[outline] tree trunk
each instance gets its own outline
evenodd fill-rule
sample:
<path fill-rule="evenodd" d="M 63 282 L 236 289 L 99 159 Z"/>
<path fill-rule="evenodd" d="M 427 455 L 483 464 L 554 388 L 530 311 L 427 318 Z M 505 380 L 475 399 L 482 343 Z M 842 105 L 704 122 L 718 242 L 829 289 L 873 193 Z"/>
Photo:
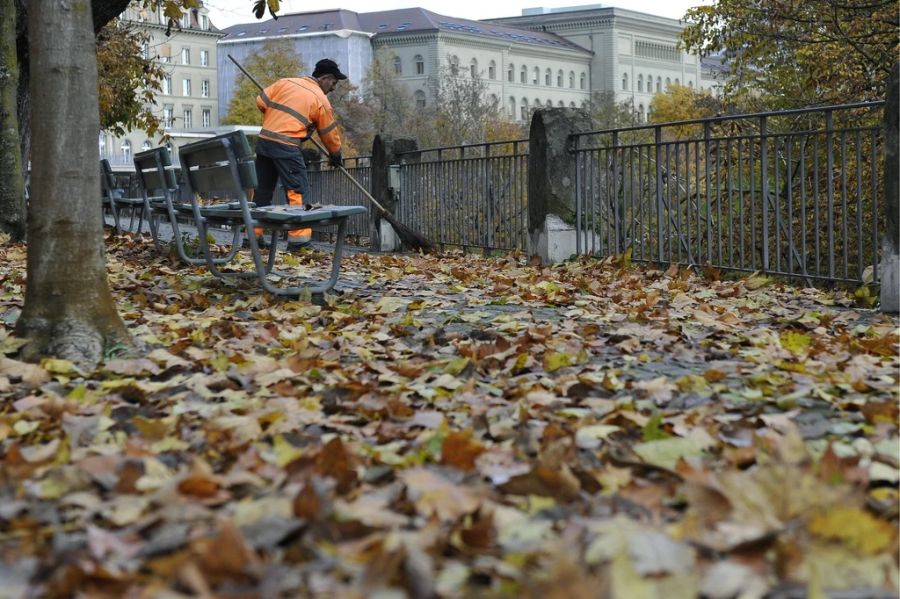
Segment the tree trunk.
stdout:
<path fill-rule="evenodd" d="M 119 343 L 130 347 L 131 340 L 117 311 L 107 283 L 100 203 L 98 134 L 99 130 L 96 59 L 91 5 L 90 0 L 29 0 L 28 31 L 31 80 L 32 149 L 32 191 L 28 218 L 27 279 L 25 305 L 16 326 L 17 333 L 28 341 L 21 354 L 26 360 L 51 355 L 71 360 L 83 367 L 93 367 L 102 357 L 105 350 Z"/>
<path fill-rule="evenodd" d="M 16 46 L 15 0 L 0 0 L 0 14 L 11 16 L 0 21 L 0 231 L 9 235 L 12 241 L 24 240 L 26 227 L 23 171 L 20 151 L 17 106 L 18 80 L 18 64 Z"/>

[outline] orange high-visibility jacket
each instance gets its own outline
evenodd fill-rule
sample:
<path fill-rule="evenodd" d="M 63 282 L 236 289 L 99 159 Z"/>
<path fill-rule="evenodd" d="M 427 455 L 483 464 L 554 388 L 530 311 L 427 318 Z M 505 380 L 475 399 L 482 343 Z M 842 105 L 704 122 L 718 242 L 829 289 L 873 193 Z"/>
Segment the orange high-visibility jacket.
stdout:
<path fill-rule="evenodd" d="M 299 145 L 317 130 L 320 138 L 329 152 L 334 153 L 341 150 L 341 141 L 331 104 L 315 79 L 309 76 L 300 78 L 283 78 L 272 84 L 257 96 L 256 101 L 259 109 L 263 114 L 263 122 L 259 137 L 286 144 Z"/>

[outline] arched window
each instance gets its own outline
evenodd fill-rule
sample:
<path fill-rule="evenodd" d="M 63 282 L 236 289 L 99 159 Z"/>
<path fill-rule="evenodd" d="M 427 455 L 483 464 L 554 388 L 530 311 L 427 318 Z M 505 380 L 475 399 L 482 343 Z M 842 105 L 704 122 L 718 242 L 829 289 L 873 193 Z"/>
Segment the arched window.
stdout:
<path fill-rule="evenodd" d="M 694 84 L 692 80 L 689 80 L 688 85 L 692 90 L 694 88 Z"/>
<path fill-rule="evenodd" d="M 571 101 L 569 105 L 570 108 L 576 108 L 576 105 L 574 101 Z"/>
<path fill-rule="evenodd" d="M 516 114 L 516 102 L 515 98 L 511 96 L 509 99 L 509 114 L 511 118 L 515 118 Z"/>
<path fill-rule="evenodd" d="M 545 72 L 545 84 L 546 86 L 550 86 L 552 81 L 552 73 L 551 69 L 547 68 Z"/>
<path fill-rule="evenodd" d="M 582 72 L 580 76 L 580 89 L 583 89 L 582 90 L 586 89 L 586 73 Z"/>
<path fill-rule="evenodd" d="M 561 100 L 559 100 L 557 106 L 560 107 L 564 107 L 565 105 L 563 101 Z"/>
<path fill-rule="evenodd" d="M 627 92 L 628 88 L 628 75 L 627 73 L 623 73 L 622 78 L 622 90 Z"/>
<path fill-rule="evenodd" d="M 574 71 L 570 71 L 569 76 L 569 88 L 570 88 L 574 89 L 575 85 L 575 75 Z"/>
<path fill-rule="evenodd" d="M 520 73 L 520 83 L 524 85 L 527 81 L 527 68 L 524 64 L 521 68 Z"/>
<path fill-rule="evenodd" d="M 639 92 L 643 92 L 643 75 L 639 73 L 637 81 L 637 91 Z"/>
<path fill-rule="evenodd" d="M 477 59 L 473 58 L 470 62 L 470 68 L 469 66 L 470 76 L 474 79 L 478 78 L 478 64 Z"/>
<path fill-rule="evenodd" d="M 538 67 L 535 67 L 533 71 L 533 78 L 532 82 L 534 86 L 539 84 L 540 75 L 540 71 Z"/>
<path fill-rule="evenodd" d="M 426 107 L 426 96 L 423 90 L 416 90 L 414 93 L 414 97 L 417 107 L 422 108 Z"/>
<path fill-rule="evenodd" d="M 491 80 L 495 80 L 496 78 L 496 62 L 492 59 L 489 64 L 488 74 L 488 78 Z"/>
<path fill-rule="evenodd" d="M 549 108 L 550 108 L 553 106 L 552 101 L 548 99 L 545 103 L 545 106 Z"/>
<path fill-rule="evenodd" d="M 680 85 L 680 79 L 678 78 L 675 79 L 675 84 L 678 85 Z"/>
<path fill-rule="evenodd" d="M 131 160 L 132 148 L 130 140 L 127 139 L 122 142 L 121 147 L 122 157 L 125 162 L 129 162 Z"/>
<path fill-rule="evenodd" d="M 150 149 L 151 149 L 152 146 L 150 141 L 149 140 L 145 140 L 142 145 L 142 151 L 146 151 Z"/>
<path fill-rule="evenodd" d="M 656 92 L 659 93 L 662 91 L 662 81 L 661 77 L 658 76 L 656 80 Z"/>
<path fill-rule="evenodd" d="M 665 82 L 667 91 L 671 84 L 671 81 L 669 77 L 667 77 Z"/>
<path fill-rule="evenodd" d="M 395 74 L 399 75 L 402 74 L 402 62 L 400 57 L 399 56 L 395 56 L 393 62 Z"/>
<path fill-rule="evenodd" d="M 563 84 L 564 78 L 564 72 L 560 69 L 557 74 L 557 86 L 559 87 L 563 87 L 564 83 Z"/>
<path fill-rule="evenodd" d="M 639 104 L 638 110 L 638 114 L 639 122 L 644 122 L 645 120 L 645 109 L 643 104 Z"/>
<path fill-rule="evenodd" d="M 508 67 L 507 74 L 507 79 L 510 83 L 514 82 L 514 67 L 513 63 L 510 63 Z"/>
<path fill-rule="evenodd" d="M 423 75 L 425 72 L 424 58 L 420 55 L 416 55 L 414 58 L 414 61 L 417 75 Z"/>
<path fill-rule="evenodd" d="M 449 59 L 450 69 L 451 74 L 455 76 L 459 75 L 459 60 L 456 55 L 452 55 Z"/>
<path fill-rule="evenodd" d="M 102 132 L 98 137 L 99 154 L 101 157 L 105 156 L 106 142 L 106 137 Z"/>
<path fill-rule="evenodd" d="M 522 98 L 520 109 L 521 113 L 521 119 L 525 121 L 528 117 L 529 107 L 527 98 Z"/>

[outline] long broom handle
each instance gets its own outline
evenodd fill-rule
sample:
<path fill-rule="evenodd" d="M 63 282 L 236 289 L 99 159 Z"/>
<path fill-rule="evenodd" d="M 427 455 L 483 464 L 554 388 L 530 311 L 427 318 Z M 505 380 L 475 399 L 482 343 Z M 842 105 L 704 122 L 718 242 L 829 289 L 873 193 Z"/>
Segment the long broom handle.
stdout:
<path fill-rule="evenodd" d="M 372 203 L 384 213 L 389 213 L 371 194 L 367 189 L 363 186 L 341 165 L 337 167 Z M 242 73 L 262 91 L 264 90 L 263 86 L 231 55 L 227 53 L 227 56 L 239 69 Z M 327 156 L 329 154 L 322 144 L 310 135 L 309 139 L 317 148 L 322 154 Z"/>

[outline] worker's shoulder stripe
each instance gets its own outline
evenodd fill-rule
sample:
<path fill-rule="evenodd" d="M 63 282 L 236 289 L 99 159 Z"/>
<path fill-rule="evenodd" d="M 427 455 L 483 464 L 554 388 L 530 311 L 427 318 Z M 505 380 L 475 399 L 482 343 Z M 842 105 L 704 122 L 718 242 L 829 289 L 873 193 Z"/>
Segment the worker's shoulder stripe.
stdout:
<path fill-rule="evenodd" d="M 260 96 L 267 107 L 273 108 L 289 114 L 298 120 L 307 127 L 310 127 L 310 122 L 308 118 L 299 112 L 283 104 L 272 101 L 263 90 L 260 95 Z"/>

